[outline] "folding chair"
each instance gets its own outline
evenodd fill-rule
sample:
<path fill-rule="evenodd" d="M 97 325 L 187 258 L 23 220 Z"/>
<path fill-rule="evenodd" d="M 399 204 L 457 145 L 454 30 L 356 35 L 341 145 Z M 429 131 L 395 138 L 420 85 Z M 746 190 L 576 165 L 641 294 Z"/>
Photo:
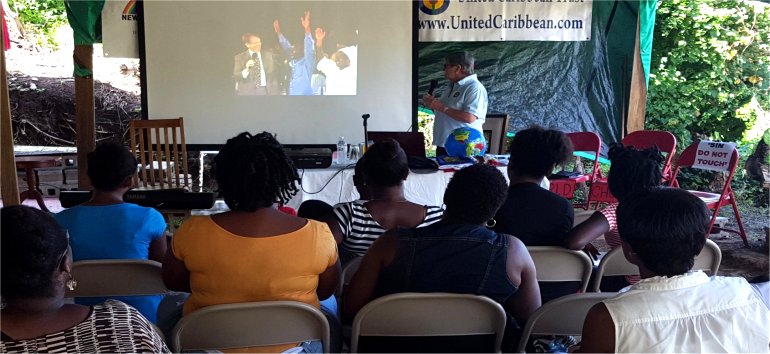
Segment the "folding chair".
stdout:
<path fill-rule="evenodd" d="M 330 330 L 329 323 L 321 311 L 304 303 L 292 301 L 263 301 L 209 306 L 195 311 L 183 317 L 174 329 L 171 343 L 175 352 L 199 350 L 216 350 L 297 343 L 309 340 L 322 340 L 324 353 L 329 353 Z"/>
<path fill-rule="evenodd" d="M 739 159 L 738 150 L 732 145 L 729 161 L 720 171 L 729 173 L 725 180 L 723 189 L 720 194 L 715 193 L 698 191 L 689 191 L 701 199 L 713 213 L 709 227 L 710 232 L 714 229 L 714 225 L 718 216 L 721 207 L 730 204 L 733 210 L 739 230 L 724 228 L 718 228 L 721 230 L 739 234 L 743 240 L 745 246 L 748 247 L 748 240 L 731 185 Z M 679 158 L 677 166 L 672 176 L 671 185 L 673 186 L 678 185 L 676 178 L 682 168 L 700 168 L 695 165 L 696 159 L 699 149 L 699 143 L 693 143 L 682 152 Z M 701 142 L 708 144 L 725 144 L 723 143 Z"/>
<path fill-rule="evenodd" d="M 603 276 L 639 275 L 639 270 L 637 266 L 631 263 L 625 258 L 622 248 L 618 247 L 607 253 L 601 260 L 596 272 L 595 279 L 592 289 L 593 292 L 600 292 L 600 287 Z M 720 249 L 716 243 L 710 240 L 706 240 L 706 243 L 700 254 L 695 257 L 694 264 L 692 270 L 702 270 L 713 276 L 717 275 L 721 262 L 722 255 Z"/>
<path fill-rule="evenodd" d="M 529 246 L 527 248 L 534 262 L 537 274 L 537 278 L 538 282 L 556 282 L 581 281 L 580 292 L 586 292 L 593 268 L 593 262 L 585 252 L 572 250 L 556 246 Z"/>
<path fill-rule="evenodd" d="M 671 183 L 673 170 L 671 164 L 676 151 L 676 137 L 669 132 L 665 131 L 640 130 L 631 133 L 624 137 L 621 142 L 625 146 L 632 146 L 637 149 L 644 149 L 656 147 L 663 153 L 667 155 L 662 170 L 663 184 L 667 184 Z M 596 208 L 603 203 L 618 203 L 617 199 L 610 194 L 606 178 L 600 178 L 595 183 L 591 190 L 589 197 L 588 204 L 590 209 L 591 204 L 595 203 Z"/>
<path fill-rule="evenodd" d="M 531 315 L 523 329 L 521 337 L 516 352 L 523 353 L 530 336 L 537 335 L 582 336 L 583 324 L 588 311 L 597 303 L 617 295 L 617 293 L 582 293 L 580 294 L 570 294 L 551 301 L 545 304 Z"/>
<path fill-rule="evenodd" d="M 162 268 L 161 263 L 149 260 L 118 260 L 109 259 L 105 260 L 86 260 L 73 262 L 73 278 L 78 280 L 77 287 L 73 290 L 65 289 L 65 297 L 103 297 L 156 295 L 164 294 L 168 291 L 162 279 Z M 154 330 L 165 340 L 163 332 L 153 323 Z"/>
<path fill-rule="evenodd" d="M 349 284 L 356 272 L 360 265 L 361 261 L 363 257 L 356 257 L 349 261 L 342 270 L 341 279 L 335 292 L 338 300 L 340 299 L 344 289 Z"/>
<path fill-rule="evenodd" d="M 428 337 L 436 336 L 440 337 L 461 336 L 494 335 L 493 343 L 489 343 L 488 348 L 475 348 L 475 352 L 493 351 L 499 353 L 506 323 L 506 314 L 501 305 L 486 297 L 466 294 L 434 293 L 398 293 L 379 298 L 364 306 L 355 317 L 352 328 L 351 353 L 368 350 L 365 348 L 360 350 L 362 337 L 413 337 L 417 336 Z M 409 351 L 420 351 L 413 348 Z"/>
<path fill-rule="evenodd" d="M 596 133 L 590 132 L 574 132 L 565 134 L 570 138 L 575 152 L 586 152 L 594 155 L 593 160 L 593 169 L 590 174 L 583 174 L 576 177 L 572 177 L 564 179 L 550 179 L 550 191 L 560 195 L 572 201 L 577 183 L 583 183 L 590 182 L 589 195 L 594 181 L 601 177 L 601 173 L 599 169 L 599 156 L 601 148 L 601 138 Z M 587 209 L 589 204 L 587 203 L 576 203 L 575 206 Z"/>
<path fill-rule="evenodd" d="M 133 120 L 129 122 L 129 133 L 132 152 L 136 155 L 140 163 L 139 170 L 140 181 L 135 181 L 136 186 L 141 182 L 142 188 L 158 188 L 162 189 L 179 188 L 190 189 L 190 182 L 184 131 L 183 117 L 173 119 Z"/>

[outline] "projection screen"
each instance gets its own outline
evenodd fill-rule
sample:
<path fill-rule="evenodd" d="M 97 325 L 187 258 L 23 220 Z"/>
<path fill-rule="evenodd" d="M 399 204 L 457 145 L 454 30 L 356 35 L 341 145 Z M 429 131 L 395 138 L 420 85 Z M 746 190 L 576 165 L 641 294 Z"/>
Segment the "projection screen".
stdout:
<path fill-rule="evenodd" d="M 187 144 L 221 144 L 241 131 L 257 132 L 266 131 L 275 133 L 283 144 L 334 144 L 341 135 L 351 143 L 363 141 L 362 114 L 370 114 L 369 130 L 408 131 L 412 123 L 412 7 L 410 1 L 188 1 L 148 0 L 144 3 L 144 66 L 146 102 L 146 114 L 149 119 L 184 117 Z"/>

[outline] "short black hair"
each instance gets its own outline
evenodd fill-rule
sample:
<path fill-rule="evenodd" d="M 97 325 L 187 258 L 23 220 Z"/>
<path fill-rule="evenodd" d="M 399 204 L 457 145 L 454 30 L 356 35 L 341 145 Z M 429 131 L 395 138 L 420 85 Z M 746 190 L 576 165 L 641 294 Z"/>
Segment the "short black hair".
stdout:
<path fill-rule="evenodd" d="M 466 51 L 461 51 L 459 52 L 455 52 L 450 54 L 445 57 L 445 63 L 452 65 L 460 65 L 466 74 L 470 75 L 474 74 L 475 70 L 474 68 L 475 64 L 475 59 L 474 55 L 470 52 Z"/>
<path fill-rule="evenodd" d="M 249 132 L 244 132 L 228 140 L 212 161 L 212 173 L 218 185 L 218 191 L 230 209 L 240 211 L 254 211 L 262 207 L 268 207 L 277 202 L 283 204 L 287 203 L 298 191 L 297 184 L 300 180 L 296 168 L 282 146 L 271 133 L 263 132 L 253 136 Z"/>
<path fill-rule="evenodd" d="M 660 185 L 662 180 L 661 165 L 663 158 L 660 152 L 656 147 L 639 150 L 632 147 L 624 147 L 621 143 L 611 145 L 608 155 L 611 165 L 608 176 L 608 186 L 610 191 L 614 197 L 621 201 L 626 197 L 634 192 L 651 188 Z"/>
<path fill-rule="evenodd" d="M 510 155 L 509 168 L 524 176 L 537 178 L 541 178 L 550 175 L 555 165 L 560 165 L 565 163 L 571 157 L 573 150 L 573 146 L 570 139 L 563 132 L 551 129 L 545 129 L 538 126 L 534 126 L 527 129 L 517 132 L 513 139 L 509 148 Z"/>
<path fill-rule="evenodd" d="M 2 237 L 0 237 L 1 266 L 0 275 L 2 279 L 1 296 L 7 299 L 31 297 L 48 297 L 54 294 L 53 274 L 59 265 L 63 255 L 68 246 L 66 232 L 48 212 L 21 205 L 3 207 L 0 211 Z"/>
<path fill-rule="evenodd" d="M 94 188 L 103 191 L 113 191 L 120 187 L 121 183 L 127 178 L 133 176 L 137 171 L 137 159 L 125 146 L 112 142 L 106 142 L 98 145 L 95 149 L 87 155 L 88 166 L 87 173 Z"/>
<path fill-rule="evenodd" d="M 450 220 L 474 224 L 482 224 L 494 217 L 496 213 L 507 197 L 507 183 L 502 173 L 495 167 L 483 164 L 477 164 L 462 169 L 454 174 L 448 185 L 444 195 L 444 203 L 446 207 L 445 216 Z"/>
<path fill-rule="evenodd" d="M 676 188 L 659 187 L 637 192 L 621 201 L 617 209 L 617 221 L 620 238 L 630 245 L 646 268 L 658 275 L 665 276 L 672 276 L 684 274 L 694 266 L 694 257 L 700 253 L 705 244 L 710 222 L 710 215 L 704 203 L 697 197 L 687 191 Z"/>
<path fill-rule="evenodd" d="M 361 168 L 364 183 L 369 187 L 388 187 L 401 185 L 408 175 L 409 171 L 408 158 L 398 142 L 392 139 L 387 139 L 376 143 L 369 147 L 364 155 L 364 160 Z"/>

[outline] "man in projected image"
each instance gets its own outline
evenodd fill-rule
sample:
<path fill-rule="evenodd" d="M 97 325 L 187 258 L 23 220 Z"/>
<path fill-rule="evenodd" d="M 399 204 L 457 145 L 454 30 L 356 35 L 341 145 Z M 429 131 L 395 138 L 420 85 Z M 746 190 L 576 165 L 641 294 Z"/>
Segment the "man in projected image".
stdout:
<path fill-rule="evenodd" d="M 280 25 L 278 20 L 274 20 L 273 26 L 279 42 L 287 57 L 290 58 L 291 75 L 288 93 L 290 95 L 313 95 L 313 90 L 311 87 L 311 77 L 315 68 L 315 52 L 314 47 L 315 43 L 311 35 L 310 18 L 310 11 L 305 11 L 303 16 L 300 19 L 300 23 L 304 30 L 304 46 L 300 48 L 291 44 L 281 32 Z"/>
<path fill-rule="evenodd" d="M 325 75 L 325 88 L 324 95 L 356 95 L 357 63 L 357 46 L 353 44 L 338 42 L 336 46 L 337 50 L 330 56 L 323 51 L 323 44 L 327 34 L 323 28 L 316 28 L 316 48 L 320 54 L 320 59 L 316 68 Z"/>
<path fill-rule="evenodd" d="M 267 51 L 262 51 L 262 43 L 261 39 L 258 35 L 251 33 L 247 33 L 242 36 L 242 41 L 247 50 L 234 56 L 234 67 L 233 76 L 236 82 L 235 90 L 238 95 L 256 95 L 279 94 L 279 92 L 269 92 L 270 75 L 274 72 L 274 65 L 271 53 Z"/>
<path fill-rule="evenodd" d="M 445 78 L 450 81 L 450 87 L 437 97 L 427 94 L 423 96 L 423 103 L 435 113 L 435 119 L 433 133 L 433 141 L 437 148 L 436 156 L 443 156 L 447 155 L 444 145 L 447 138 L 453 130 L 463 127 L 469 127 L 483 133 L 482 125 L 485 119 L 488 107 L 488 98 L 486 89 L 479 81 L 474 71 L 475 58 L 472 53 L 463 51 L 446 55 L 443 69 Z"/>

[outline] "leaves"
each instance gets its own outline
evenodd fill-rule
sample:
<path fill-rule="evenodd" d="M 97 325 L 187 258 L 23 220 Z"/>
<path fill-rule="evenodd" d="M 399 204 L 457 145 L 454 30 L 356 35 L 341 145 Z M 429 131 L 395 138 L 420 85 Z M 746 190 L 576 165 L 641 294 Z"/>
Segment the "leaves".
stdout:
<path fill-rule="evenodd" d="M 67 23 L 64 1 L 60 0 L 9 0 L 9 5 L 13 10 L 17 12 L 26 30 L 32 33 L 37 40 L 37 45 L 43 45 L 55 48 L 57 47 L 54 36 L 56 29 Z"/>
<path fill-rule="evenodd" d="M 746 107 L 754 97 L 764 109 L 770 109 L 770 8 L 755 8 L 747 0 L 702 1 L 697 0 L 668 0 L 659 2 L 653 45 L 647 111 L 647 125 L 649 129 L 669 130 L 677 136 L 682 148 L 690 144 L 694 135 L 717 140 L 740 141 L 745 130 L 754 124 L 757 114 Z"/>

